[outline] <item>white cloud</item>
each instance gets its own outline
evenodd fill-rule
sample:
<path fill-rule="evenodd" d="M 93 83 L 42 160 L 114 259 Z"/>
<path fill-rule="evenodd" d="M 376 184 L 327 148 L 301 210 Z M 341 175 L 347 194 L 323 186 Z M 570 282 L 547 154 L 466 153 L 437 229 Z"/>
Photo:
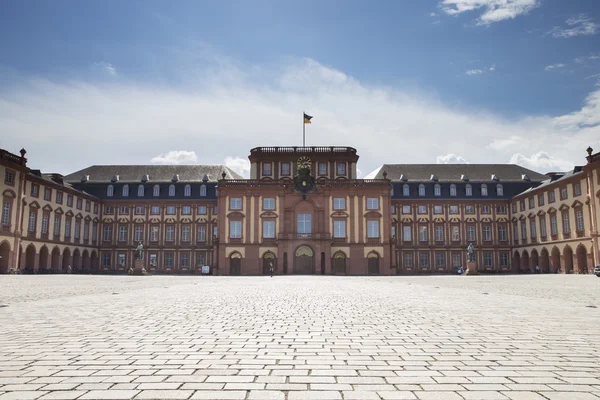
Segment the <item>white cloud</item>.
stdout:
<path fill-rule="evenodd" d="M 151 162 L 155 164 L 161 164 L 165 165 L 172 164 L 179 165 L 192 164 L 196 164 L 198 159 L 195 151 L 169 151 L 169 152 L 161 154 L 152 158 Z"/>
<path fill-rule="evenodd" d="M 460 156 L 458 156 L 454 154 L 447 154 L 445 155 L 437 156 L 436 161 L 437 164 L 470 164 L 467 160 Z"/>
<path fill-rule="evenodd" d="M 196 153 L 195 164 L 226 164 L 247 177 L 249 172 L 247 157 L 251 148 L 259 146 L 298 146 L 302 144 L 301 114 L 304 109 L 314 116 L 312 124 L 306 126 L 307 145 L 345 145 L 357 148 L 360 157 L 359 169 L 371 172 L 383 163 L 433 163 L 439 155 L 460 154 L 473 163 L 506 162 L 514 153 L 535 154 L 543 149 L 557 159 L 584 162 L 586 148 L 600 137 L 600 126 L 595 126 L 600 88 L 590 94 L 581 108 L 571 114 L 551 116 L 528 116 L 510 119 L 474 108 L 444 105 L 436 96 L 423 91 L 364 84 L 341 71 L 321 64 L 314 60 L 296 60 L 274 67 L 237 64 L 218 58 L 217 64 L 210 64 L 210 55 L 205 55 L 201 64 L 209 67 L 179 63 L 169 59 L 186 78 L 177 84 L 157 85 L 126 79 L 93 82 L 70 79 L 57 82 L 21 76 L 11 88 L 0 92 L 0 131 L 9 133 L 2 136 L 2 147 L 14 151 L 26 147 L 30 166 L 46 171 L 67 173 L 94 164 L 142 164 L 160 153 L 157 159 L 171 162 L 186 159 L 168 155 L 173 148 Z"/>
<path fill-rule="evenodd" d="M 455 15 L 470 11 L 477 11 L 484 10 L 478 19 L 478 25 L 485 25 L 509 19 L 513 19 L 520 15 L 526 14 L 540 4 L 540 0 L 442 0 L 440 4 L 441 9 L 448 14 Z"/>
<path fill-rule="evenodd" d="M 564 160 L 555 158 L 551 156 L 546 152 L 541 151 L 529 157 L 527 157 L 519 153 L 515 154 L 510 158 L 509 163 L 513 164 L 517 164 L 529 169 L 546 173 L 547 172 L 565 172 L 574 168 L 574 163 Z"/>
<path fill-rule="evenodd" d="M 565 67 L 565 64 L 559 64 L 561 63 L 557 64 L 549 65 L 544 68 L 546 72 L 547 71 L 551 71 L 557 69 L 559 69 Z"/>
<path fill-rule="evenodd" d="M 581 56 L 574 59 L 575 62 L 581 64 L 587 64 L 588 61 L 593 61 L 600 60 L 600 53 L 595 54 L 593 53 L 592 53 L 587 56 Z"/>
<path fill-rule="evenodd" d="M 102 62 L 98 62 L 94 64 L 95 66 L 99 67 L 107 73 L 112 76 L 116 76 L 117 74 L 116 68 L 111 64 L 103 61 Z"/>
<path fill-rule="evenodd" d="M 465 74 L 470 76 L 475 75 L 479 75 L 483 73 L 484 71 L 480 69 L 470 69 L 465 72 Z"/>
<path fill-rule="evenodd" d="M 554 27 L 551 32 L 553 37 L 562 38 L 568 38 L 581 35 L 594 35 L 599 31 L 600 25 L 584 14 L 580 14 L 570 18 L 566 20 L 566 25 L 569 27 Z"/>
<path fill-rule="evenodd" d="M 235 157 L 226 157 L 224 163 L 225 165 L 245 178 L 249 178 L 251 165 L 249 160 L 247 158 Z"/>
<path fill-rule="evenodd" d="M 439 14 L 434 12 L 432 12 L 428 15 L 431 17 L 435 17 L 439 16 Z"/>

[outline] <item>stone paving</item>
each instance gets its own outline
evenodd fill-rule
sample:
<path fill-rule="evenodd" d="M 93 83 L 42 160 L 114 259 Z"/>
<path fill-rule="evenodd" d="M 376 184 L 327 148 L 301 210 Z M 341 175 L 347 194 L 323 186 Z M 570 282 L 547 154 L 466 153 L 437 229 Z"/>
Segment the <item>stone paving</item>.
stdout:
<path fill-rule="evenodd" d="M 0 399 L 317 399 L 566 400 L 600 399 L 600 279 L 593 276 L 538 275 L 520 276 L 339 277 L 323 276 L 229 277 L 184 277 L 72 276 L 0 276 L 0 313 Z"/>

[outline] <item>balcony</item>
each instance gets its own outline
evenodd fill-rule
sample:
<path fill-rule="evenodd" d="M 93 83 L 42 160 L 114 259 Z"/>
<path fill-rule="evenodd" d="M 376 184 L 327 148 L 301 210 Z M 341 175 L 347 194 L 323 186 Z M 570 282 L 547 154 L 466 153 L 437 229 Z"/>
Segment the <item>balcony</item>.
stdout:
<path fill-rule="evenodd" d="M 279 233 L 278 236 L 278 240 L 331 240 L 331 233 Z"/>
<path fill-rule="evenodd" d="M 343 146 L 312 146 L 308 147 L 296 146 L 287 146 L 283 147 L 259 147 L 251 149 L 251 156 L 281 154 L 291 154 L 306 155 L 322 153 L 343 153 L 356 154 L 356 149 L 351 147 Z"/>

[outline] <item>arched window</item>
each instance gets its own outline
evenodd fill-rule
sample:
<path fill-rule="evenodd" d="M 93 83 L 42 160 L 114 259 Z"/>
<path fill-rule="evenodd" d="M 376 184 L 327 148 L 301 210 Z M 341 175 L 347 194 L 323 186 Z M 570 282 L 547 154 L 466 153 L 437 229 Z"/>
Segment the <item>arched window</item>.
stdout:
<path fill-rule="evenodd" d="M 112 185 L 108 185 L 107 188 L 107 195 L 108 197 L 112 197 L 114 193 L 114 186 Z"/>
<path fill-rule="evenodd" d="M 137 191 L 138 197 L 143 197 L 144 195 L 144 185 L 138 185 L 138 193 Z"/>
<path fill-rule="evenodd" d="M 122 188 L 122 197 L 128 197 L 129 195 L 129 186 L 128 184 L 124 184 Z"/>
<path fill-rule="evenodd" d="M 186 184 L 184 190 L 184 196 L 188 196 L 187 197 L 191 196 L 191 186 L 188 184 Z"/>
<path fill-rule="evenodd" d="M 441 186 L 439 184 L 435 184 L 434 188 L 434 192 L 435 196 L 441 196 Z"/>
<path fill-rule="evenodd" d="M 169 196 L 175 196 L 175 185 L 171 184 L 169 187 Z"/>
<path fill-rule="evenodd" d="M 200 190 L 200 195 L 201 197 L 205 197 L 206 195 L 206 185 L 202 184 L 204 185 L 201 185 Z"/>
<path fill-rule="evenodd" d="M 404 184 L 403 187 L 403 196 L 409 196 L 410 194 L 410 189 L 408 184 Z"/>
<path fill-rule="evenodd" d="M 425 188 L 424 184 L 420 184 L 419 187 L 419 196 L 425 196 Z"/>
<path fill-rule="evenodd" d="M 496 188 L 497 190 L 497 195 L 499 196 L 503 196 L 503 185 L 501 184 L 497 184 Z"/>
<path fill-rule="evenodd" d="M 465 189 L 466 196 L 472 196 L 472 188 L 471 184 L 467 184 L 465 188 Z"/>
<path fill-rule="evenodd" d="M 451 184 L 450 187 L 450 196 L 456 196 L 457 194 L 457 189 L 455 184 Z"/>
<path fill-rule="evenodd" d="M 482 196 L 486 196 L 488 195 L 487 186 L 486 184 L 482 184 L 481 187 L 481 192 Z"/>
<path fill-rule="evenodd" d="M 160 194 L 160 186 L 157 184 L 153 186 L 153 196 L 158 197 Z"/>

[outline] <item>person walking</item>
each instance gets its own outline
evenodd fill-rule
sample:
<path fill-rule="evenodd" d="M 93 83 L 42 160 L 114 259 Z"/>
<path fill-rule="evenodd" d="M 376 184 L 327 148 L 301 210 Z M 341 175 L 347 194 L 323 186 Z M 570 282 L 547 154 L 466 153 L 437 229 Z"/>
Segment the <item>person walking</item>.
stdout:
<path fill-rule="evenodd" d="M 269 269 L 271 279 L 273 277 L 273 273 L 274 269 L 273 268 L 273 264 L 271 261 Z"/>

